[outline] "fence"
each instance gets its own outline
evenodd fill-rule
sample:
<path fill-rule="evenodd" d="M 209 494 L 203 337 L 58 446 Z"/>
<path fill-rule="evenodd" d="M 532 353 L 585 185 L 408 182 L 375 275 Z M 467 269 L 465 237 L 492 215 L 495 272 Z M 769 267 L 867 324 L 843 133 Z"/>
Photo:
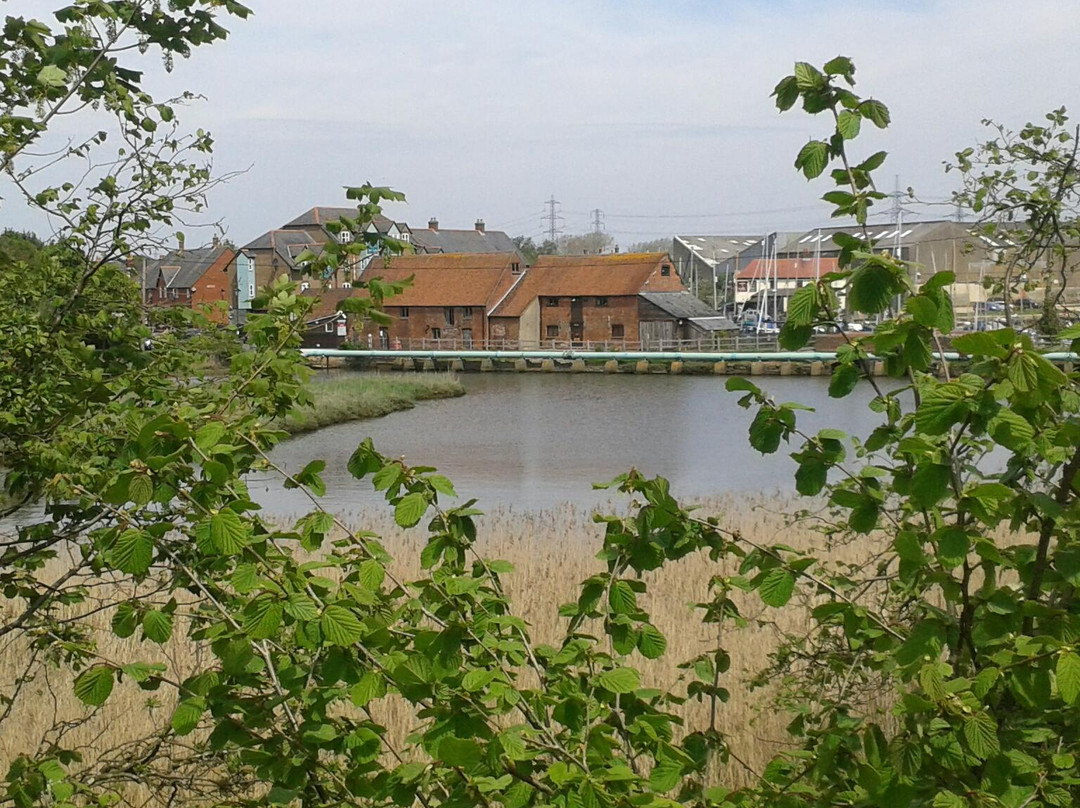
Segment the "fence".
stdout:
<path fill-rule="evenodd" d="M 399 339 L 392 338 L 380 344 L 377 340 L 371 347 L 378 350 L 431 351 L 516 351 L 529 350 L 588 351 L 721 352 L 770 352 L 779 350 L 776 335 L 729 333 L 686 340 L 662 339 L 642 341 L 629 340 L 577 341 L 551 339 L 538 341 L 516 340 L 486 340 L 451 338 L 436 339 L 426 338 Z M 363 351 L 367 346 L 360 345 L 356 348 Z"/>

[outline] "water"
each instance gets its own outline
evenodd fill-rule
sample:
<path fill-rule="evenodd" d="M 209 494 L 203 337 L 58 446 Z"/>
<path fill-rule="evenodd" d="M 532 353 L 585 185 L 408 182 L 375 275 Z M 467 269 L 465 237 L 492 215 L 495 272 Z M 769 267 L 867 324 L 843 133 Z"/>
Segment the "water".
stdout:
<path fill-rule="evenodd" d="M 384 500 L 367 482 L 354 480 L 345 465 L 354 448 L 369 435 L 379 451 L 412 464 L 433 466 L 452 479 L 460 496 L 479 498 L 481 508 L 541 509 L 568 502 L 587 507 L 610 501 L 612 492 L 591 490 L 591 483 L 607 481 L 634 466 L 645 474 L 666 476 L 678 498 L 703 497 L 730 492 L 791 491 L 795 466 L 783 444 L 778 455 L 762 456 L 748 445 L 747 430 L 753 413 L 737 406 L 738 395 L 724 390 L 724 377 L 493 373 L 460 375 L 468 394 L 461 398 L 421 403 L 414 409 L 378 419 L 338 425 L 291 439 L 274 450 L 273 460 L 294 472 L 316 457 L 326 460 L 327 506 L 338 513 L 354 512 Z M 779 401 L 795 401 L 817 408 L 799 416 L 800 427 L 811 431 L 829 425 L 864 437 L 881 419 L 866 406 L 873 393 L 867 385 L 848 399 L 834 400 L 827 396 L 827 379 L 800 377 L 770 377 L 754 380 Z M 309 503 L 300 492 L 285 490 L 269 476 L 251 479 L 251 492 L 270 514 L 293 515 L 309 511 Z"/>

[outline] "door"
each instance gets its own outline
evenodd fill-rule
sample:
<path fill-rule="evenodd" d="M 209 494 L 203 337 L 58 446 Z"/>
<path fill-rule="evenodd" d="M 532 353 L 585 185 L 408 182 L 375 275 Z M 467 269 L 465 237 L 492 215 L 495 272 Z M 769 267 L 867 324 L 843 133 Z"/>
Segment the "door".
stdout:
<path fill-rule="evenodd" d="M 385 350 L 389 350 L 389 342 L 388 329 L 384 327 L 379 327 L 379 341 L 380 349 Z"/>
<path fill-rule="evenodd" d="M 571 298 L 570 317 L 570 337 L 572 344 L 576 345 L 581 343 L 583 339 L 583 306 L 581 298 Z"/>
<path fill-rule="evenodd" d="M 463 328 L 461 331 L 463 347 L 465 349 L 471 349 L 473 346 L 473 336 L 471 328 Z"/>

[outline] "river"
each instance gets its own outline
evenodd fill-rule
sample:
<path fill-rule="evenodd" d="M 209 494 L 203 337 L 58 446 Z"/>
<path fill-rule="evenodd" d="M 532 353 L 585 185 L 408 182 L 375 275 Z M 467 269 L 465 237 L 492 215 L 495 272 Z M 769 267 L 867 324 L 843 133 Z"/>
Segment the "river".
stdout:
<path fill-rule="evenodd" d="M 746 433 L 753 413 L 737 406 L 738 394 L 725 391 L 725 377 L 551 373 L 490 373 L 460 375 L 468 394 L 460 398 L 421 403 L 416 408 L 379 419 L 342 424 L 292 438 L 275 449 L 272 459 L 294 472 L 316 457 L 326 460 L 327 507 L 339 513 L 357 512 L 383 499 L 367 481 L 356 481 L 346 471 L 346 461 L 359 442 L 370 435 L 379 451 L 414 465 L 433 466 L 452 479 L 460 496 L 480 499 L 481 508 L 508 507 L 535 511 L 567 502 L 590 508 L 613 499 L 610 491 L 593 491 L 590 484 L 609 480 L 634 466 L 646 474 L 668 477 L 676 496 L 690 498 L 733 492 L 792 491 L 795 466 L 783 444 L 778 455 L 763 456 L 749 446 Z M 881 419 L 866 406 L 873 392 L 865 384 L 848 399 L 836 400 L 827 397 L 827 378 L 769 377 L 754 380 L 779 401 L 796 401 L 817 409 L 812 413 L 800 413 L 800 426 L 813 430 L 829 425 L 864 437 Z M 300 492 L 284 490 L 272 477 L 250 478 L 251 492 L 270 514 L 293 515 L 308 511 L 309 503 Z"/>

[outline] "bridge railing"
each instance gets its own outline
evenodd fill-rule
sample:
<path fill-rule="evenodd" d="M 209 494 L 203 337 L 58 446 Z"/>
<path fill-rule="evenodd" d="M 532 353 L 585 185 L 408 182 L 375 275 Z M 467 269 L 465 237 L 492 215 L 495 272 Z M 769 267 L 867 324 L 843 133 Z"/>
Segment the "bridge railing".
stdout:
<path fill-rule="evenodd" d="M 775 351 L 779 349 L 776 335 L 729 333 L 722 335 L 683 340 L 659 339 L 642 341 L 634 340 L 586 340 L 578 341 L 551 339 L 537 341 L 496 339 L 488 340 L 463 340 L 459 338 L 425 338 L 376 340 L 371 346 L 343 344 L 342 348 L 415 351 L 454 351 L 458 350 L 493 351 L 550 350 L 585 352 L 592 351 L 615 351 L 756 352 Z"/>

